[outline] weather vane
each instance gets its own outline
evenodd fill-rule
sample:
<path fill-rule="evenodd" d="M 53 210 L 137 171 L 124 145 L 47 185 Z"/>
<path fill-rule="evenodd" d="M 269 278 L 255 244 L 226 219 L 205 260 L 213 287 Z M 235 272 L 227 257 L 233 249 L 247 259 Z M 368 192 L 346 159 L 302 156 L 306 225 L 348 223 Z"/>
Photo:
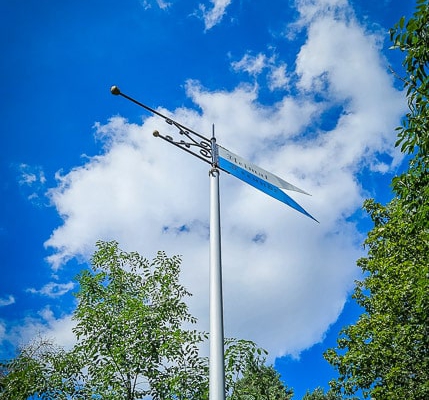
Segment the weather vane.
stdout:
<path fill-rule="evenodd" d="M 234 176 L 289 206 L 317 222 L 319 222 L 281 189 L 290 190 L 305 194 L 309 194 L 277 176 L 255 165 L 217 144 L 214 133 L 214 128 L 210 139 L 202 135 L 121 92 L 117 86 L 112 86 L 110 90 L 113 95 L 120 95 L 150 112 L 162 118 L 170 125 L 175 126 L 178 130 L 179 140 L 167 135 L 161 135 L 156 129 L 152 134 L 189 153 L 203 161 L 211 165 L 210 175 L 210 346 L 209 369 L 209 400 L 225 400 L 224 342 L 221 251 L 220 211 L 219 190 L 219 179 L 220 169 Z"/>

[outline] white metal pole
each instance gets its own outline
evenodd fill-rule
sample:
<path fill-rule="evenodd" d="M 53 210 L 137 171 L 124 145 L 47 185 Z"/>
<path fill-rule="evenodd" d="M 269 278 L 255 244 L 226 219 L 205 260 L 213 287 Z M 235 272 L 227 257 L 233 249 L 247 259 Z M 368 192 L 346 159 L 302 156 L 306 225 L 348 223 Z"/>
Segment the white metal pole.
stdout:
<path fill-rule="evenodd" d="M 219 188 L 219 170 L 214 166 L 210 173 L 210 346 L 209 369 L 209 400 L 225 400 L 225 377 L 224 354 L 223 304 L 222 285 L 221 246 L 220 213 Z M 212 140 L 214 151 L 214 136 Z"/>

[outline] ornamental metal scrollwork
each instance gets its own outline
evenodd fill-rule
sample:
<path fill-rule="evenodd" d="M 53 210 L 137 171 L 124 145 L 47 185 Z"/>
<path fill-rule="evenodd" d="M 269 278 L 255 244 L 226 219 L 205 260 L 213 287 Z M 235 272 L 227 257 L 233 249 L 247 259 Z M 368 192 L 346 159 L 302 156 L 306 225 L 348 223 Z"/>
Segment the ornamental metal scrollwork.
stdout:
<path fill-rule="evenodd" d="M 210 140 L 197 133 L 182 129 L 182 126 L 178 126 L 179 124 L 173 122 L 172 125 L 175 125 L 179 130 L 179 134 L 186 136 L 187 140 L 181 139 L 176 141 L 171 135 L 164 135 L 160 134 L 157 130 L 153 132 L 153 135 L 162 139 L 180 148 L 185 151 L 210 164 L 212 164 L 213 159 L 212 156 L 212 144 Z M 193 137 L 195 135 L 197 139 Z"/>
<path fill-rule="evenodd" d="M 115 95 L 119 95 L 129 100 L 164 119 L 167 124 L 175 126 L 178 130 L 180 135 L 184 136 L 188 139 L 175 140 L 171 135 L 161 135 L 157 130 L 153 132 L 153 135 L 162 139 L 180 148 L 185 151 L 210 164 L 215 164 L 215 158 L 212 149 L 213 144 L 211 140 L 203 136 L 189 128 L 165 116 L 159 112 L 121 92 L 117 86 L 111 86 L 111 93 Z"/>

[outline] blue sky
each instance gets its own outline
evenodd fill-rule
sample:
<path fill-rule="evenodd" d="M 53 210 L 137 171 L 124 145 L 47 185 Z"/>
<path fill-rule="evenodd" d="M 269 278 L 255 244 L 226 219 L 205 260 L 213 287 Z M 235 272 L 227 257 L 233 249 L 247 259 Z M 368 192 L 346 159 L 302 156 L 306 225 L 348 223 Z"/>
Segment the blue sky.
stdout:
<path fill-rule="evenodd" d="M 75 306 L 73 277 L 86 265 L 97 240 L 118 240 L 123 249 L 136 250 L 150 259 L 159 250 L 183 255 L 183 282 L 194 295 L 189 303 L 203 330 L 208 328 L 208 166 L 152 136 L 154 128 L 167 135 L 172 128 L 135 105 L 110 94 L 111 85 L 209 137 L 214 123 L 219 144 L 311 193 L 312 197 L 291 192 L 291 196 L 320 221 L 320 225 L 228 175 L 221 175 L 222 251 L 226 335 L 254 340 L 270 352 L 270 359 L 299 398 L 309 389 L 325 385 L 336 374 L 322 359 L 323 350 L 333 345 L 339 328 L 357 318 L 359 311 L 349 299 L 354 280 L 360 276 L 355 260 L 364 254 L 361 244 L 371 224 L 360 208 L 364 199 L 372 196 L 383 203 L 390 198 L 389 182 L 402 166 L 402 156 L 394 149 L 395 131 L 407 107 L 400 83 L 388 71 L 389 64 L 401 73 L 401 55 L 389 50 L 388 29 L 403 15 L 410 16 L 415 3 L 399 0 L 273 0 L 269 2 L 244 0 L 176 1 L 22 1 L 2 0 L 0 6 L 2 100 L 0 148 L 0 255 L 3 278 L 0 282 L 0 357 L 10 357 L 17 345 L 25 343 L 39 333 L 54 337 L 65 347 L 73 345 L 71 313 Z"/>

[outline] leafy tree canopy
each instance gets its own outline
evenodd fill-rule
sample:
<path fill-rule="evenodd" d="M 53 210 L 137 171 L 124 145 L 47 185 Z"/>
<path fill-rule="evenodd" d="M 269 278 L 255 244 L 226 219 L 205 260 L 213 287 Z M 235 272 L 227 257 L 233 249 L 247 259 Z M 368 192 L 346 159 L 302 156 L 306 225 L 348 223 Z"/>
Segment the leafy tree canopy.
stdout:
<path fill-rule="evenodd" d="M 329 390 L 326 394 L 323 388 L 318 387 L 320 388 L 316 388 L 312 393 L 308 391 L 305 395 L 302 400 L 342 400 L 341 396 Z"/>
<path fill-rule="evenodd" d="M 365 274 L 365 278 L 358 282 L 353 296 L 365 311 L 360 317 L 356 324 L 346 327 L 337 342 L 337 348 L 328 350 L 324 356 L 339 371 L 339 378 L 332 382 L 333 389 L 347 397 L 361 390 L 365 397 L 377 399 L 429 399 L 429 176 L 428 172 L 429 128 L 428 102 L 429 84 L 428 72 L 429 52 L 429 6 L 427 0 L 418 0 L 416 11 L 408 22 L 402 17 L 391 31 L 393 47 L 405 52 L 404 66 L 407 74 L 403 79 L 407 92 L 409 111 L 398 131 L 398 142 L 403 152 L 410 154 L 409 169 L 401 175 L 392 180 L 394 199 L 385 206 L 370 200 L 365 201 L 364 207 L 372 218 L 374 227 L 368 234 L 365 244 L 369 254 L 357 262 Z"/>
<path fill-rule="evenodd" d="M 191 294 L 179 283 L 180 257 L 167 257 L 162 251 L 150 262 L 135 252 L 125 252 L 119 249 L 117 242 L 97 242 L 98 249 L 92 259 L 92 269 L 82 271 L 77 278 L 80 288 L 77 294 L 78 304 L 73 316 L 76 321 L 75 332 L 78 344 L 68 352 L 42 337 L 22 348 L 16 358 L 0 363 L 0 399 L 26 400 L 30 397 L 45 399 L 123 399 L 130 400 L 147 398 L 167 400 L 208 399 L 208 358 L 200 356 L 199 348 L 208 335 L 188 328 L 197 321 L 190 313 L 184 299 Z M 264 366 L 266 352 L 250 341 L 233 339 L 228 339 L 225 344 L 226 388 L 229 399 L 243 399 L 252 397 L 239 397 L 247 385 L 253 393 L 266 393 L 268 397 L 255 397 L 262 399 L 287 399 L 291 391 L 286 389 L 273 368 Z"/>
<path fill-rule="evenodd" d="M 246 362 L 246 367 L 243 371 L 241 378 L 234 381 L 232 385 L 232 392 L 228 399 L 231 400 L 290 400 L 293 395 L 293 391 L 285 386 L 281 380 L 277 371 L 271 366 L 267 366 L 260 362 L 261 359 L 253 357 Z"/>

